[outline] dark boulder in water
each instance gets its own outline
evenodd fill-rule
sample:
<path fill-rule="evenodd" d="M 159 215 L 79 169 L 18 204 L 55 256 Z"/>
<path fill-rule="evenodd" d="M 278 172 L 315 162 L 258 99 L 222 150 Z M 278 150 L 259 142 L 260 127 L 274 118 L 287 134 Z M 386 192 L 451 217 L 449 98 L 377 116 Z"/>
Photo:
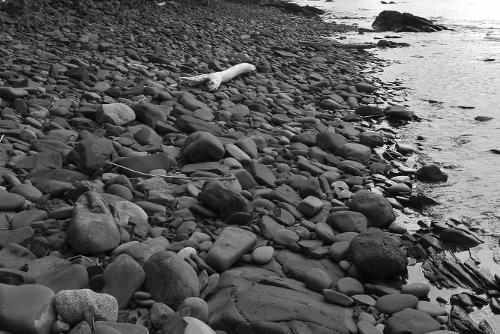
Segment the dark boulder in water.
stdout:
<path fill-rule="evenodd" d="M 401 13 L 397 11 L 382 11 L 377 17 L 373 23 L 372 26 L 375 30 L 380 31 L 410 32 L 432 32 L 444 30 L 449 30 L 444 26 L 435 24 L 430 20 L 407 13 Z"/>

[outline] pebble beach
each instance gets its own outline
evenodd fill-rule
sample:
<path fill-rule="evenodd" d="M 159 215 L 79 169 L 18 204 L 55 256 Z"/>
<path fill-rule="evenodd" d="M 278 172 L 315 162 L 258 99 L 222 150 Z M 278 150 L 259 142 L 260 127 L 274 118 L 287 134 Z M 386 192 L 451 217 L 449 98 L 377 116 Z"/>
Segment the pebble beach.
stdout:
<path fill-rule="evenodd" d="M 196 3 L 142 3 L 133 7 L 108 1 L 47 1 L 44 5 L 22 10 L 5 6 L 0 11 L 0 290 L 0 334 L 96 333 L 221 334 L 350 334 L 413 334 L 494 333 L 495 324 L 468 317 L 476 309 L 487 308 L 489 313 L 500 313 L 499 278 L 481 267 L 475 259 L 458 259 L 452 252 L 480 245 L 482 237 L 444 222 L 427 221 L 418 212 L 436 201 L 416 189 L 415 183 L 438 184 L 448 181 L 448 175 L 435 165 L 420 165 L 413 156 L 419 149 L 401 142 L 399 126 L 419 120 L 418 113 L 399 104 L 400 91 L 367 74 L 382 62 L 356 46 L 341 46 L 326 37 L 353 28 L 325 22 L 308 10 L 220 1 L 207 7 Z M 205 84 L 190 85 L 182 78 L 222 71 L 244 62 L 256 70 L 242 74 L 211 91 Z M 424 272 L 420 281 L 408 280 L 408 268 L 418 263 Z M 450 299 L 428 293 L 440 287 L 457 292 Z"/>

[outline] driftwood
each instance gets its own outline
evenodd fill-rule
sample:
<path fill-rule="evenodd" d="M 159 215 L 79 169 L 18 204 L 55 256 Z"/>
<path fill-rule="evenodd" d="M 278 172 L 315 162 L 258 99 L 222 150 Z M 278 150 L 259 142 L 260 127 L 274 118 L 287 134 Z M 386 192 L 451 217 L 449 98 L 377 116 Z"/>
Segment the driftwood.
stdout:
<path fill-rule="evenodd" d="M 229 81 L 238 76 L 242 74 L 255 71 L 257 69 L 254 65 L 246 63 L 241 63 L 231 67 L 223 71 L 217 72 L 190 77 L 181 77 L 181 82 L 186 82 L 192 85 L 207 82 L 207 86 L 210 91 L 214 91 L 218 89 L 222 83 Z"/>

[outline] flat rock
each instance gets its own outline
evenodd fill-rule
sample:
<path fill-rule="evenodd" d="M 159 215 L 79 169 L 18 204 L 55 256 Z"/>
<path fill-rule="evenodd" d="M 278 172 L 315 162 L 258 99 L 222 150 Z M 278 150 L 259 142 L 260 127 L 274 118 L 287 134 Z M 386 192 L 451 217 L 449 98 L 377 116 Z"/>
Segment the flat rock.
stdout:
<path fill-rule="evenodd" d="M 209 298 L 208 303 L 211 310 L 209 324 L 212 328 L 238 334 L 283 333 L 293 333 L 300 329 L 300 333 L 329 334 L 333 333 L 348 334 L 346 319 L 352 316 L 352 310 L 336 305 L 325 303 L 322 296 L 304 288 L 302 284 L 292 279 L 282 278 L 271 272 L 258 268 L 238 268 L 227 271 L 221 275 L 219 282 L 219 290 Z"/>
<path fill-rule="evenodd" d="M 35 279 L 36 283 L 47 287 L 56 293 L 62 290 L 71 290 L 87 288 L 89 283 L 89 276 L 87 272 L 86 267 L 80 264 L 74 264 L 66 261 L 50 268 L 39 275 Z"/>
<path fill-rule="evenodd" d="M 129 177 L 133 177 L 142 176 L 141 174 L 135 172 L 147 173 L 153 170 L 162 169 L 166 171 L 170 171 L 171 162 L 168 153 L 161 152 L 142 156 L 134 156 L 122 158 L 116 160 L 113 162 L 126 168 L 119 168 L 123 174 Z"/>
<path fill-rule="evenodd" d="M 232 265 L 244 254 L 250 251 L 255 245 L 257 241 L 257 238 L 255 234 L 249 231 L 233 226 L 229 226 L 224 228 L 224 229 L 218 237 L 208 252 L 206 259 L 208 265 L 221 272 L 227 270 Z"/>

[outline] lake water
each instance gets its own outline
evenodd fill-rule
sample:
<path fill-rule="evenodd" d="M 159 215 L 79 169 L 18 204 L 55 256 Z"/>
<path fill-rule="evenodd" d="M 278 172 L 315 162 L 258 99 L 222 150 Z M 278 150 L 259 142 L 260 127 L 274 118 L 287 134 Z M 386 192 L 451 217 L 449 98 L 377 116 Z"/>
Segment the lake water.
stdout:
<path fill-rule="evenodd" d="M 388 83 L 396 83 L 408 88 L 403 95 L 404 103 L 424 120 L 407 125 L 402 132 L 407 143 L 415 143 L 417 136 L 424 136 L 422 155 L 418 158 L 424 162 L 433 162 L 443 167 L 449 176 L 449 182 L 441 185 L 423 185 L 423 190 L 442 204 L 429 211 L 433 217 L 443 221 L 450 218 L 458 219 L 479 230 L 487 242 L 474 250 L 491 272 L 500 274 L 500 253 L 499 249 L 500 229 L 500 155 L 492 153 L 490 149 L 500 149 L 500 0 L 394 0 L 397 4 L 383 4 L 377 0 L 336 0 L 332 2 L 299 0 L 298 4 L 306 4 L 327 10 L 325 18 L 339 23 L 354 24 L 368 29 L 375 18 L 382 10 L 395 10 L 425 17 L 455 30 L 432 33 L 350 33 L 332 37 L 343 43 L 354 42 L 358 43 L 375 42 L 386 35 L 402 37 L 391 41 L 409 43 L 411 47 L 390 49 L 373 49 L 369 51 L 388 61 L 389 65 L 373 75 Z M 494 119 L 484 122 L 473 120 L 477 116 L 488 116 Z"/>

